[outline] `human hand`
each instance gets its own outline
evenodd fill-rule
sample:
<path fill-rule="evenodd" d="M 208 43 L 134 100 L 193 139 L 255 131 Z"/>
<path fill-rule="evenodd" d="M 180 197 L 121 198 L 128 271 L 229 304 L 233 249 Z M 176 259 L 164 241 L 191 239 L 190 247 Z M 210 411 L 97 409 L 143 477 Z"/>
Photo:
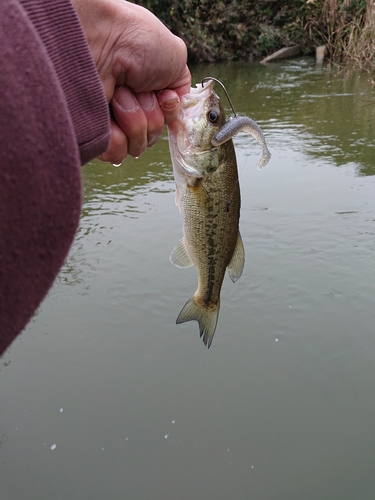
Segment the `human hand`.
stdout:
<path fill-rule="evenodd" d="M 128 154 L 137 157 L 160 138 L 164 125 L 176 119 L 178 115 L 180 97 L 190 91 L 191 76 L 186 64 L 187 56 L 186 46 L 182 40 L 175 36 L 150 12 L 142 7 L 123 0 L 72 0 L 83 28 L 111 110 L 111 135 L 109 147 L 99 158 L 105 161 L 120 163 Z"/>

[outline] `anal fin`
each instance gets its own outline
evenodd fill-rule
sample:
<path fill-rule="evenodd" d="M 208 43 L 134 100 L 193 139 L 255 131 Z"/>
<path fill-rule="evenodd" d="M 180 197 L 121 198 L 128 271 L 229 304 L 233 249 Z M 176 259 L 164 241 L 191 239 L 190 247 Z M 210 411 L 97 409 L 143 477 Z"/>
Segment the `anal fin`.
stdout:
<path fill-rule="evenodd" d="M 236 245 L 233 253 L 232 258 L 228 266 L 228 273 L 232 281 L 235 282 L 241 277 L 243 271 L 245 259 L 245 253 L 243 244 L 242 239 L 240 233 L 238 233 L 238 237 Z"/>

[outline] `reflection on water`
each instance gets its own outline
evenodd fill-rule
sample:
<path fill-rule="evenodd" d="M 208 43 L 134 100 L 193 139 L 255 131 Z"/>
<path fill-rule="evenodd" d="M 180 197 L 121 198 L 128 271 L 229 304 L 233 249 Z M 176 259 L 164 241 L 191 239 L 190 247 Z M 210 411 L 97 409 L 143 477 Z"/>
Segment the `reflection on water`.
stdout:
<path fill-rule="evenodd" d="M 195 269 L 178 270 L 169 263 L 169 254 L 181 236 L 181 219 L 174 201 L 174 185 L 166 136 L 137 160 L 128 159 L 118 168 L 95 161 L 83 168 L 85 198 L 80 229 L 69 257 L 53 289 L 25 332 L 0 361 L 0 498 L 21 500 L 78 499 L 214 499 L 297 500 L 375 498 L 374 455 L 375 312 L 374 301 L 375 263 L 375 187 L 372 88 L 365 75 L 315 67 L 313 60 L 299 59 L 266 66 L 251 64 L 213 65 L 193 68 L 194 82 L 209 74 L 224 81 L 237 112 L 248 114 L 262 126 L 273 158 L 261 173 L 256 168 L 262 148 L 245 133 L 235 138 L 242 194 L 241 228 L 246 254 L 244 274 L 235 285 L 224 279 L 221 313 L 212 348 L 208 352 L 200 341 L 195 324 L 175 325 L 175 319 L 196 282 Z"/>
<path fill-rule="evenodd" d="M 215 70 L 215 76 L 224 81 L 237 109 L 244 113 L 251 113 L 260 125 L 279 141 L 278 148 L 283 145 L 287 149 L 298 147 L 295 136 L 304 139 L 303 150 L 313 157 L 331 158 L 337 166 L 353 162 L 358 164 L 359 173 L 363 175 L 371 175 L 375 174 L 374 157 L 375 138 L 373 125 L 375 109 L 374 90 L 373 84 L 367 75 L 353 72 L 345 72 L 332 68 L 315 66 L 311 59 L 298 59 L 281 63 L 262 66 L 239 64 L 233 71 L 233 66 L 221 66 L 219 70 Z M 197 70 L 200 79 L 206 69 Z"/>
<path fill-rule="evenodd" d="M 130 159 L 120 168 L 111 166 L 98 161 L 94 161 L 84 167 L 84 183 L 85 201 L 83 211 L 83 217 L 98 213 L 121 213 L 128 217 L 135 217 L 139 214 L 150 209 L 146 199 L 141 207 L 133 199 L 148 195 L 150 189 L 155 192 L 171 192 L 170 180 L 174 179 L 167 161 L 150 161 L 154 155 L 165 158 L 169 153 L 167 141 L 165 137 L 147 156 L 147 162 L 145 157 L 136 160 Z"/>

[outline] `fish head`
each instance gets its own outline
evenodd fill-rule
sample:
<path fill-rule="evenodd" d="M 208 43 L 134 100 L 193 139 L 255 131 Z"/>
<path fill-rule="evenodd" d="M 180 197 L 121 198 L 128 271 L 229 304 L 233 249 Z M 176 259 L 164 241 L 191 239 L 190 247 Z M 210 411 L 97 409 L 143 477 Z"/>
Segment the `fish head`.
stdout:
<path fill-rule="evenodd" d="M 187 150 L 194 152 L 205 151 L 213 148 L 212 140 L 217 132 L 226 121 L 225 114 L 220 99 L 213 89 L 214 81 L 210 80 L 202 84 L 197 84 L 196 88 L 192 88 L 190 93 L 182 97 L 181 108 L 182 120 L 184 124 L 184 132 L 179 134 L 181 139 L 183 137 Z"/>
<path fill-rule="evenodd" d="M 220 99 L 213 89 L 214 81 L 209 79 L 202 84 L 198 84 L 187 94 L 181 98 L 180 115 L 179 119 L 168 126 L 170 149 L 174 170 L 179 169 L 189 176 L 196 177 L 202 177 L 214 171 L 219 165 L 221 157 L 221 148 L 213 145 L 212 141 L 215 135 L 226 122 L 225 114 Z"/>

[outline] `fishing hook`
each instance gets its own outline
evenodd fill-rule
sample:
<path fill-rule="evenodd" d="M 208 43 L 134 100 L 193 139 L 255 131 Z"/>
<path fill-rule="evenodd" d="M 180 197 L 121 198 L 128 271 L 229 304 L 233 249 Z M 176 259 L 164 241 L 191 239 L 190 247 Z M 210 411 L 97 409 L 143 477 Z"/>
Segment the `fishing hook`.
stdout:
<path fill-rule="evenodd" d="M 218 83 L 220 84 L 220 85 L 223 89 L 230 105 L 234 115 L 235 118 L 237 115 L 235 111 L 232 103 L 228 93 L 225 87 L 221 81 L 213 77 L 204 77 L 201 83 L 203 87 L 204 86 L 203 83 L 208 80 L 213 80 Z"/>

